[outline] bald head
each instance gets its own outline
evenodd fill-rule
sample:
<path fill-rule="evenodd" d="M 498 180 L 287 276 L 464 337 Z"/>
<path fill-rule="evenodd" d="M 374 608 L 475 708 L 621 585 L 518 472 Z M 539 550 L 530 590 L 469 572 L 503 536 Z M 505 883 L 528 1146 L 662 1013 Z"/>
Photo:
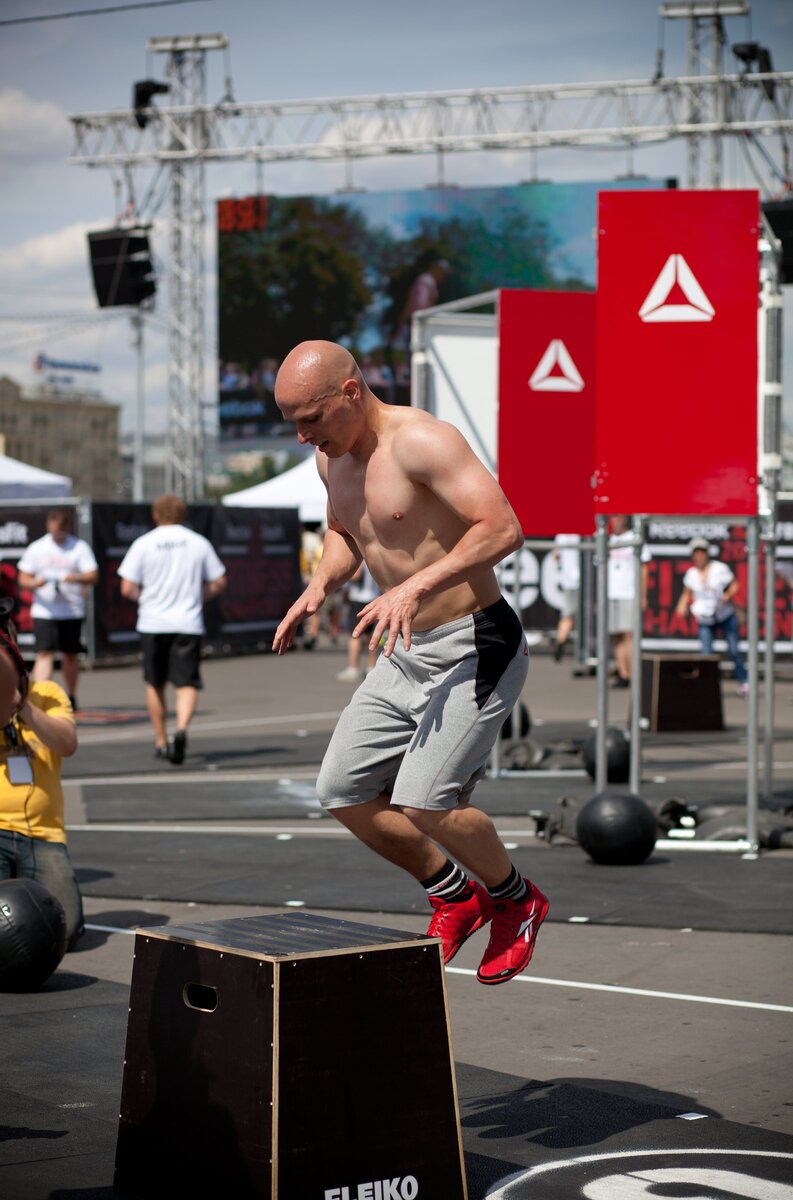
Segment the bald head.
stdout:
<path fill-rule="evenodd" d="M 300 342 L 285 358 L 278 372 L 275 385 L 276 403 L 282 400 L 301 400 L 318 399 L 329 392 L 340 389 L 348 378 L 361 382 L 361 374 L 351 353 L 339 344 L 320 340 Z"/>
<path fill-rule="evenodd" d="M 281 366 L 275 382 L 275 400 L 284 418 L 295 423 L 298 440 L 301 444 L 309 444 L 331 457 L 337 457 L 352 450 L 365 429 L 372 406 L 378 402 L 365 383 L 362 374 L 350 352 L 336 343 L 316 340 L 301 343 L 288 354 Z"/>

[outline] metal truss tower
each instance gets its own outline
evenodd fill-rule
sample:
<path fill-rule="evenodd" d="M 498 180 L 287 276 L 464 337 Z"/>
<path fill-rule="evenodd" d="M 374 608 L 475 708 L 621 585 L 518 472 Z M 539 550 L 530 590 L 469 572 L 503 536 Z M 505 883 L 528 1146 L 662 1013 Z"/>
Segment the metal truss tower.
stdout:
<path fill-rule="evenodd" d="M 206 51 L 228 46 L 223 35 L 152 39 L 148 49 L 168 55 L 167 71 L 173 103 L 136 112 L 124 110 L 71 116 L 75 141 L 70 162 L 128 172 L 135 168 L 166 168 L 170 172 L 169 355 L 169 487 L 189 500 L 203 493 L 205 317 L 204 309 L 205 165 L 236 162 L 352 161 L 378 157 L 436 154 L 440 164 L 447 153 L 483 151 L 539 151 L 590 146 L 629 151 L 681 139 L 688 142 L 689 185 L 698 185 L 699 148 L 706 137 L 711 148 L 709 187 L 722 187 L 722 148 L 726 139 L 755 142 L 763 159 L 754 168 L 764 192 L 791 189 L 787 172 L 777 171 L 761 142 L 779 138 L 785 167 L 789 160 L 787 141 L 793 129 L 793 72 L 721 74 L 722 32 L 711 74 L 644 80 L 270 102 L 205 104 Z M 689 49 L 699 57 L 700 9 L 718 9 L 718 23 L 728 13 L 726 0 L 664 6 L 693 21 L 697 33 Z M 744 0 L 730 6 L 745 11 Z"/>
<path fill-rule="evenodd" d="M 149 39 L 149 51 L 168 55 L 165 74 L 176 111 L 167 135 L 170 158 L 170 211 L 168 424 L 169 452 L 166 468 L 166 486 L 187 501 L 202 497 L 204 484 L 205 324 L 205 167 L 201 149 L 205 142 L 202 114 L 206 99 L 206 52 L 227 47 L 229 41 L 221 35 L 205 36 Z M 199 151 L 187 157 L 182 153 L 188 145 Z"/>
<path fill-rule="evenodd" d="M 660 10 L 663 19 L 685 19 L 688 23 L 688 77 L 701 80 L 700 86 L 691 86 L 689 93 L 689 123 L 693 126 L 719 126 L 724 122 L 726 115 L 726 93 L 711 81 L 723 75 L 724 49 L 727 41 L 723 21 L 725 17 L 746 16 L 749 12 L 748 0 L 684 0 L 684 2 L 662 4 Z M 702 135 L 693 134 L 687 141 L 687 186 L 695 189 L 700 183 L 700 166 L 702 159 Z M 721 187 L 722 169 L 722 137 L 712 132 L 708 139 L 709 159 L 708 186 L 715 189 Z M 707 84 L 703 76 L 709 76 Z"/>

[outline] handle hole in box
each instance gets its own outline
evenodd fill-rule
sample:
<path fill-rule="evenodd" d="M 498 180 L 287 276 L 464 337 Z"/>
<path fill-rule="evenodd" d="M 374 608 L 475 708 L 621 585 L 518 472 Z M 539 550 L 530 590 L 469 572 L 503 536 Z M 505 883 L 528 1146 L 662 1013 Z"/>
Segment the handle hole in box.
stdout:
<path fill-rule="evenodd" d="M 218 1001 L 217 990 L 213 987 L 196 983 L 186 983 L 183 988 L 183 999 L 186 1006 L 203 1012 L 213 1012 L 217 1007 Z"/>

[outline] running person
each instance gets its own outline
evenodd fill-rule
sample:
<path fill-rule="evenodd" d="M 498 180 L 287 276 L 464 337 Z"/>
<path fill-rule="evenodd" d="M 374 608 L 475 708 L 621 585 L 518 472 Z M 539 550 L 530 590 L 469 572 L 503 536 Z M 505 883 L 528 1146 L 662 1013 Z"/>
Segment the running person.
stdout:
<path fill-rule="evenodd" d="M 519 619 L 501 596 L 493 567 L 523 543 L 522 531 L 501 489 L 456 429 L 419 410 L 386 405 L 373 396 L 350 352 L 332 342 L 302 342 L 284 360 L 276 381 L 276 401 L 285 419 L 295 422 L 299 442 L 315 445 L 318 471 L 328 491 L 328 526 L 322 560 L 309 585 L 278 626 L 272 647 L 280 654 L 288 649 L 301 622 L 353 576 L 363 559 L 383 593 L 361 609 L 353 637 L 372 626 L 370 650 L 385 638 L 384 651 L 338 721 L 318 779 L 319 800 L 355 836 L 424 885 L 434 912 L 427 933 L 442 938 L 444 961 L 449 962 L 468 936 L 491 921 L 490 940 L 477 974 L 483 984 L 504 983 L 526 967 L 549 902 L 513 865 L 489 817 L 469 801 L 505 718 L 519 697 L 528 670 L 528 650 Z"/>

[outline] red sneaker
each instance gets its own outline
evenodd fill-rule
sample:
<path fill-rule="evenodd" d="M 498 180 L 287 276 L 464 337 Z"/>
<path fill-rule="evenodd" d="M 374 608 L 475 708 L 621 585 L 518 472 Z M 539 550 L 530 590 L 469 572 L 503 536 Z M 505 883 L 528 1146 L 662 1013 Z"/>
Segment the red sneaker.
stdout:
<path fill-rule="evenodd" d="M 472 881 L 474 891 L 470 898 L 463 901 L 449 902 L 439 898 L 430 897 L 430 902 L 434 910 L 427 932 L 428 936 L 442 938 L 444 964 L 449 963 L 466 940 L 491 919 L 493 912 L 493 902 L 484 888 L 477 881 Z"/>
<path fill-rule="evenodd" d="M 548 899 L 532 884 L 527 879 L 528 894 L 518 901 L 506 900 L 493 902 L 493 909 L 490 940 L 477 973 L 478 980 L 484 984 L 495 985 L 508 981 L 524 969 L 531 959 L 539 927 L 546 916 L 549 908 Z"/>

